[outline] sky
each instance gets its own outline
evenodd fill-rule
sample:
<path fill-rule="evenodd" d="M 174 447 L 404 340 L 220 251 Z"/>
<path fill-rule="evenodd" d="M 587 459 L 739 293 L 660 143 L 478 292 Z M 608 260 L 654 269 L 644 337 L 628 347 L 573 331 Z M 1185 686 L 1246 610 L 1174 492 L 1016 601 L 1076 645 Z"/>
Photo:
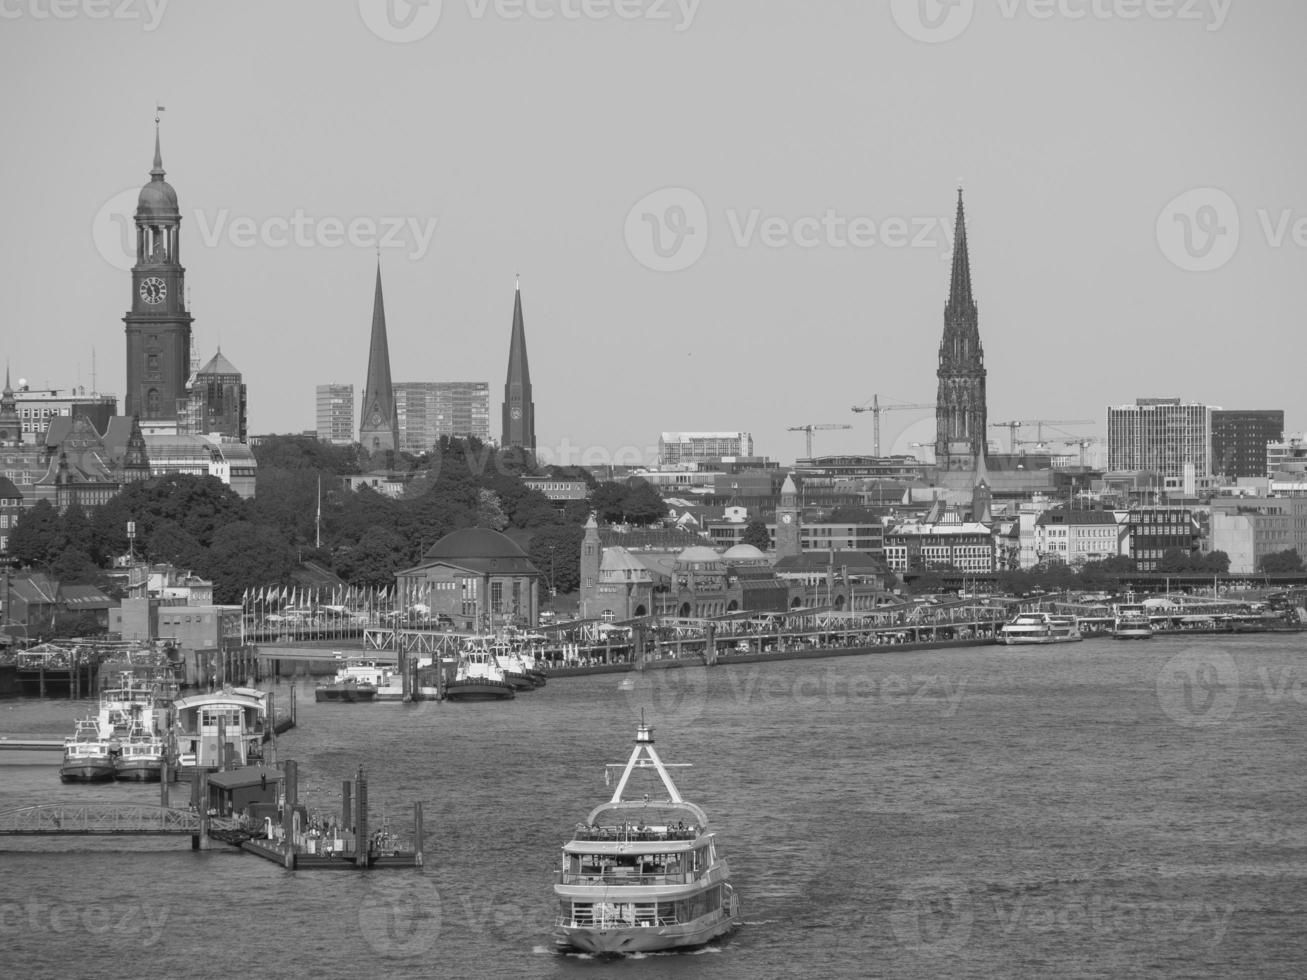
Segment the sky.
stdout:
<path fill-rule="evenodd" d="M 1093 420 L 1044 430 L 1046 436 L 1103 437 L 1106 406 L 1169 396 L 1235 409 L 1283 408 L 1289 432 L 1306 429 L 1307 302 L 1307 127 L 1302 126 L 1307 6 L 1298 0 L 850 0 L 278 0 L 0 0 L 6 221 L 0 223 L 0 263 L 8 270 L 2 350 L 15 382 L 122 394 L 125 382 L 124 316 L 131 304 L 129 217 L 151 165 L 157 104 L 165 169 L 183 210 L 181 250 L 201 362 L 220 350 L 245 376 L 252 434 L 312 430 L 316 384 L 364 383 L 376 262 L 381 264 L 394 381 L 490 381 L 495 427 L 506 374 L 515 275 L 520 275 L 541 458 L 562 463 L 651 462 L 662 430 L 750 431 L 758 452 L 786 462 L 806 453 L 801 424 L 852 426 L 813 434 L 816 453 L 871 452 L 873 416 L 850 409 L 871 400 L 933 404 L 957 187 L 964 186 L 973 285 L 987 365 L 989 420 Z M 909 452 L 935 436 L 932 412 L 907 409 L 882 415 L 882 452 Z"/>

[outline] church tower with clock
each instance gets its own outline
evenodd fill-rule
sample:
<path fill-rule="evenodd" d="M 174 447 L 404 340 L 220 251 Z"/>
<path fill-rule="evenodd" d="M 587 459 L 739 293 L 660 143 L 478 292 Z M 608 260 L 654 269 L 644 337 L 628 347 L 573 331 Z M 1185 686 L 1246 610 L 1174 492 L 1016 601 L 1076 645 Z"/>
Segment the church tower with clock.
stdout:
<path fill-rule="evenodd" d="M 508 366 L 502 409 L 502 432 L 501 449 L 520 448 L 534 453 L 536 446 L 534 419 L 534 408 L 527 353 L 519 282 L 516 288 Z"/>
<path fill-rule="evenodd" d="M 369 454 L 399 449 L 398 420 L 397 407 L 392 384 L 379 262 L 378 260 L 368 364 L 359 429 L 359 443 Z"/>
<path fill-rule="evenodd" d="M 184 271 L 179 259 L 179 231 L 181 218 L 176 192 L 164 178 L 157 117 L 156 140 L 151 179 L 140 191 L 136 213 L 136 261 L 132 269 L 132 305 L 124 318 L 126 337 L 126 387 L 124 401 L 124 414 L 139 417 L 145 431 L 175 431 L 186 415 L 188 378 L 191 367 L 191 317 L 184 305 Z"/>
<path fill-rule="evenodd" d="M 775 539 L 775 552 L 778 558 L 799 556 L 802 552 L 800 523 L 801 509 L 796 486 L 791 475 L 787 475 L 781 489 L 779 503 L 776 510 Z"/>

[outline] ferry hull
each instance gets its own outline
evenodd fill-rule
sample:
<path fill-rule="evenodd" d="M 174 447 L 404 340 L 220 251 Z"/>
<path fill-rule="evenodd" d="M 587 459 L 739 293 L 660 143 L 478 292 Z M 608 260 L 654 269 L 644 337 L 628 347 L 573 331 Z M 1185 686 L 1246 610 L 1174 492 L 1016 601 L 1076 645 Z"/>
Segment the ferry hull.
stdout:
<path fill-rule="evenodd" d="M 114 778 L 120 781 L 137 782 L 157 782 L 161 780 L 163 764 L 161 759 L 156 760 L 134 760 L 127 762 L 119 761 L 115 768 Z"/>
<path fill-rule="evenodd" d="M 65 763 L 60 766 L 60 777 L 63 782 L 76 782 L 80 783 L 109 781 L 115 778 L 115 767 L 112 761 L 107 759 L 101 762 L 87 762 Z"/>
<path fill-rule="evenodd" d="M 733 899 L 731 912 L 709 920 L 666 926 L 624 926 L 617 928 L 575 927 L 561 926 L 556 929 L 555 942 L 559 946 L 591 953 L 614 955 L 695 948 L 732 932 L 739 924 L 738 900 Z"/>
<path fill-rule="evenodd" d="M 1042 645 L 1060 643 L 1077 642 L 1083 639 L 1082 634 L 1077 634 L 1054 636 L 1041 635 L 1037 636 L 1001 636 L 999 642 L 1008 645 Z"/>
<path fill-rule="evenodd" d="M 315 702 L 333 702 L 356 703 L 374 701 L 378 689 L 369 685 L 325 685 L 315 688 Z"/>
<path fill-rule="evenodd" d="M 516 693 L 512 684 L 490 680 L 465 679 L 450 682 L 445 691 L 446 699 L 457 701 L 478 701 L 514 699 Z"/>

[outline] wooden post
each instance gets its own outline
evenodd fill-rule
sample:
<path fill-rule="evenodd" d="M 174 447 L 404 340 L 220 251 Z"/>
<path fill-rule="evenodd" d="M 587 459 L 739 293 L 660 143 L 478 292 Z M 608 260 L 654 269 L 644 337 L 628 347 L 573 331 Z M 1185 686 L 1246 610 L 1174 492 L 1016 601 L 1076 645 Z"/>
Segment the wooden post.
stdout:
<path fill-rule="evenodd" d="M 355 861 L 357 867 L 364 868 L 368 866 L 370 854 L 370 847 L 368 821 L 367 786 L 362 767 L 357 769 L 356 782 L 355 805 L 356 811 L 356 838 Z"/>
<path fill-rule="evenodd" d="M 219 771 L 223 772 L 227 771 L 226 730 L 226 718 L 219 715 L 217 729 L 217 745 L 218 751 Z"/>
<path fill-rule="evenodd" d="M 351 795 L 352 783 L 349 779 L 343 781 L 342 788 L 342 802 L 341 819 L 342 829 L 352 832 L 353 826 L 352 793 Z"/>
<path fill-rule="evenodd" d="M 287 760 L 284 767 L 283 788 L 284 793 L 283 816 L 284 850 L 285 868 L 294 870 L 295 864 L 295 837 L 298 824 L 295 811 L 298 800 L 297 765 L 296 760 Z"/>
<path fill-rule="evenodd" d="M 270 760 L 274 767 L 277 763 L 277 735 L 276 728 L 275 695 L 272 691 L 268 693 L 268 717 L 265 721 L 267 736 L 270 742 Z"/>
<path fill-rule="evenodd" d="M 410 703 L 413 699 L 413 687 L 410 666 L 410 659 L 406 650 L 401 648 L 398 652 L 398 669 L 401 675 L 401 681 L 402 703 Z"/>
<path fill-rule="evenodd" d="M 423 814 L 421 801 L 416 801 L 414 805 L 414 866 L 422 867 L 424 862 L 423 849 Z"/>
<path fill-rule="evenodd" d="M 207 770 L 200 768 L 198 772 L 198 792 L 199 800 L 198 809 L 200 820 L 200 832 L 198 838 L 192 837 L 192 849 L 207 850 L 211 848 L 209 806 L 208 779 Z"/>

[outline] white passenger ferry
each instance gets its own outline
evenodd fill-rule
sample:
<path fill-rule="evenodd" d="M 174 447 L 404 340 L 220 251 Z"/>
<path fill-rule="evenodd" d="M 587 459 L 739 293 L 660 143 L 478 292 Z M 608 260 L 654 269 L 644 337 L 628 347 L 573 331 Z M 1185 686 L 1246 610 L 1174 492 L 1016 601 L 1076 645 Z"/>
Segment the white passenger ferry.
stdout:
<path fill-rule="evenodd" d="M 1140 605 L 1128 605 L 1122 604 L 1117 607 L 1114 625 L 1113 634 L 1116 639 L 1149 639 L 1153 637 L 1154 631 L 1146 606 Z"/>
<path fill-rule="evenodd" d="M 683 800 L 653 746 L 652 729 L 642 724 L 637 730 L 636 743 L 611 800 L 595 808 L 563 848 L 561 870 L 557 873 L 555 891 L 561 905 L 554 940 L 562 947 L 603 954 L 622 954 L 698 946 L 733 930 L 740 922 L 739 902 L 730 883 L 727 861 L 718 853 L 715 833 L 709 831 L 707 816 L 699 806 Z M 667 794 L 657 799 L 652 792 L 627 800 L 633 772 L 653 769 Z"/>
<path fill-rule="evenodd" d="M 1061 616 L 1042 612 L 1020 613 L 1001 628 L 997 641 L 1008 645 L 1033 644 L 1048 644 L 1078 641 L 1082 639 L 1076 616 Z"/>

